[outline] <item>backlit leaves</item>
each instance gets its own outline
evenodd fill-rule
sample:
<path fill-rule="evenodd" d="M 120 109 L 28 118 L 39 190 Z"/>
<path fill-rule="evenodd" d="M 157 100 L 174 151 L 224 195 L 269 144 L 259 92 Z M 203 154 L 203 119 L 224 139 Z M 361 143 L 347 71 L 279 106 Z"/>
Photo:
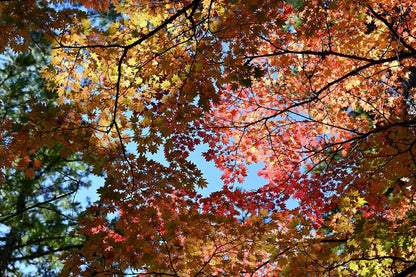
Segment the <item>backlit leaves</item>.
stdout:
<path fill-rule="evenodd" d="M 115 1 L 72 1 L 86 11 L 77 13 L 65 8 L 54 14 L 59 20 L 45 31 L 45 36 L 52 44 L 52 57 L 42 73 L 58 96 L 58 104 L 46 118 L 41 106 L 35 106 L 21 125 L 11 145 L 6 145 L 0 154 L 17 164 L 3 163 L 5 168 L 16 166 L 32 178 L 37 166 L 22 145 L 22 141 L 32 140 L 31 147 L 54 146 L 53 141 L 59 141 L 63 158 L 77 151 L 96 173 L 106 177 L 106 184 L 99 189 L 100 200 L 88 210 L 89 217 L 81 222 L 81 234 L 88 238 L 83 249 L 66 254 L 65 275 L 120 274 L 129 270 L 138 274 L 188 276 L 227 274 L 231 276 L 274 274 L 303 276 L 340 275 L 394 275 L 413 267 L 413 252 L 414 150 L 414 116 L 410 111 L 415 84 L 412 79 L 415 50 L 414 2 L 410 1 L 243 1 L 198 0 L 188 1 Z M 201 172 L 188 156 L 200 142 L 209 145 L 204 157 L 224 172 L 222 190 L 203 197 L 195 192 L 206 183 Z M 250 163 L 264 166 L 258 173 L 268 184 L 253 191 L 235 188 L 235 183 L 244 183 Z M 100 25 L 87 15 L 106 11 L 117 15 Z M 16 34 L 10 33 L 7 45 L 19 51 L 28 46 L 16 44 Z M 148 154 L 163 152 L 166 164 L 149 159 Z M 40 3 L 27 8 L 27 12 L 42 11 Z M 298 207 L 288 209 L 287 200 L 299 201 Z M 17 6 L 12 21 L 20 18 Z M 1 128 L 7 130 L 11 127 L 6 120 Z M 3 10 L 14 9 L 5 3 Z"/>

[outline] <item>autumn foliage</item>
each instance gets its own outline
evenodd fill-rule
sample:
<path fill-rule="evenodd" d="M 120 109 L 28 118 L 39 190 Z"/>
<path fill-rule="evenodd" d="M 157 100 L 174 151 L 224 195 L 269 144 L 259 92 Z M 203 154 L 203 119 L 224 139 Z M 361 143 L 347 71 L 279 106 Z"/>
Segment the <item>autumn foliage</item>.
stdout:
<path fill-rule="evenodd" d="M 26 122 L 18 129 L 5 117 L 0 124 L 0 154 L 2 170 L 24 170 L 26 178 L 33 179 L 46 163 L 33 155 L 45 147 L 58 147 L 62 158 L 76 155 L 91 168 L 91 173 L 105 177 L 105 184 L 98 189 L 101 198 L 90 207 L 74 232 L 84 238 L 83 246 L 63 253 L 63 276 L 121 276 L 126 273 L 141 276 L 407 276 L 416 272 L 415 235 L 416 217 L 415 202 L 416 84 L 416 3 L 412 1 L 307 0 L 303 1 L 249 0 L 107 1 L 43 1 L 1 1 L 1 31 L 6 39 L 0 42 L 0 50 L 29 51 L 40 38 L 50 43 L 51 57 L 41 71 L 49 90 L 58 94 L 54 107 L 31 101 Z M 203 173 L 188 155 L 200 144 L 207 144 L 208 150 L 202 155 L 223 171 L 221 189 L 209 195 L 201 195 L 199 189 L 207 186 Z M 251 164 L 260 164 L 262 168 L 258 173 L 268 184 L 253 191 L 242 187 Z M 166 163 L 150 159 L 148 153 L 164 152 Z M 289 200 L 297 201 L 297 206 L 287 205 Z"/>

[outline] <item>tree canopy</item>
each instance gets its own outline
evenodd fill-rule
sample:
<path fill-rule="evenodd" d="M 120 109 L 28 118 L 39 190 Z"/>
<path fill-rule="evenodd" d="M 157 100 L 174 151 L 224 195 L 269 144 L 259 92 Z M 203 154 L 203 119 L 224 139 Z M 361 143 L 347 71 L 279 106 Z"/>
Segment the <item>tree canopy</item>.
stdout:
<path fill-rule="evenodd" d="M 29 52 L 18 54 L 10 52 L 2 53 L 0 71 L 0 92 L 2 127 L 2 153 L 14 156 L 13 160 L 1 160 L 3 179 L 0 192 L 0 275 L 27 276 L 56 276 L 63 264 L 58 258 L 61 251 L 82 246 L 83 239 L 78 236 L 71 236 L 70 232 L 75 229 L 82 214 L 82 208 L 74 199 L 78 190 L 88 185 L 86 178 L 88 169 L 77 153 L 68 152 L 60 142 L 48 143 L 43 142 L 37 147 L 30 138 L 34 135 L 34 125 L 52 122 L 59 112 L 56 102 L 57 94 L 46 88 L 46 81 L 40 77 L 40 71 L 49 56 L 44 52 L 48 44 L 40 42 Z M 20 270 L 30 267 L 34 270 Z"/>
<path fill-rule="evenodd" d="M 0 43 L 0 51 L 18 53 L 31 51 L 42 41 L 49 43 L 42 68 L 37 69 L 46 85 L 42 98 L 30 96 L 28 89 L 4 91 L 0 102 L 4 115 L 0 124 L 1 198 L 19 224 L 20 217 L 31 216 L 12 202 L 29 189 L 59 190 L 62 195 L 77 190 L 81 178 L 91 173 L 105 177 L 105 184 L 98 189 L 100 199 L 90 205 L 76 228 L 69 227 L 63 217 L 64 231 L 54 236 L 62 236 L 71 229 L 71 246 L 53 244 L 55 251 L 67 250 L 59 257 L 64 263 L 62 276 L 256 276 L 407 276 L 416 272 L 415 199 L 416 87 L 416 5 L 415 1 L 332 0 L 176 0 L 172 1 L 28 0 L 0 2 L 0 29 L 4 38 Z M 197 189 L 207 186 L 202 170 L 188 157 L 198 144 L 207 144 L 208 150 L 202 155 L 223 171 L 221 189 L 209 195 L 201 195 Z M 257 173 L 268 182 L 256 190 L 248 190 L 238 184 L 244 183 L 250 164 L 260 164 L 263 168 Z M 150 159 L 148 153 L 164 152 L 166 163 Z M 10 76 L 4 71 L 0 84 L 6 84 Z M 295 208 L 286 204 L 291 198 L 299 202 Z M 20 82 L 33 87 L 35 80 L 28 79 Z M 33 59 L 33 55 L 19 54 L 20 59 Z M 47 178 L 61 178 L 51 186 Z M 56 196 L 47 204 L 56 205 Z M 10 173 L 19 176 L 10 181 Z M 71 159 L 77 160 L 71 168 Z"/>

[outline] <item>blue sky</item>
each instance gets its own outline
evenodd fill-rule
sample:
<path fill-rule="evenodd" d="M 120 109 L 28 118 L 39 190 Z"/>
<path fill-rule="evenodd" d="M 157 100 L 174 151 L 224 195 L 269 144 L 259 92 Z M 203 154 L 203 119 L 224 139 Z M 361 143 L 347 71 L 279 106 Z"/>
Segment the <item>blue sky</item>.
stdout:
<path fill-rule="evenodd" d="M 223 185 L 223 181 L 221 179 L 222 172 L 216 167 L 213 161 L 207 162 L 201 153 L 207 150 L 207 145 L 203 144 L 196 146 L 195 150 L 190 154 L 189 159 L 196 164 L 203 174 L 208 184 L 206 188 L 198 190 L 205 197 L 211 193 L 222 189 Z M 261 164 L 249 165 L 248 175 L 243 184 L 236 183 L 235 186 L 248 190 L 256 189 L 268 183 L 266 180 L 256 174 L 262 168 Z M 87 197 L 93 202 L 98 199 L 97 189 L 105 182 L 103 178 L 91 175 L 92 186 L 87 189 L 82 189 L 77 193 L 76 200 L 86 205 L 86 199 Z M 165 160 L 163 155 L 163 151 L 160 151 L 154 155 L 149 154 L 148 157 L 164 164 Z M 131 152 L 135 153 L 135 149 L 134 145 L 128 145 L 127 149 Z"/>

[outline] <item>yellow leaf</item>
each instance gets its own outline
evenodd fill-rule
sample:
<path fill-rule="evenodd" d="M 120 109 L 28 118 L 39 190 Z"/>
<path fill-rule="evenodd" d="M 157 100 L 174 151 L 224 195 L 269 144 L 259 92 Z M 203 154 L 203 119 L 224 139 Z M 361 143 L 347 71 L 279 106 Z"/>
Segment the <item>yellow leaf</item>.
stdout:
<path fill-rule="evenodd" d="M 172 82 L 175 83 L 180 80 L 180 77 L 176 74 L 175 73 L 172 77 Z"/>
<path fill-rule="evenodd" d="M 147 26 L 147 21 L 143 20 L 140 20 L 139 25 L 142 29 L 143 28 Z"/>
<path fill-rule="evenodd" d="M 261 210 L 260 210 L 259 214 L 264 217 L 266 217 L 269 213 L 268 209 L 263 209 Z"/>
<path fill-rule="evenodd" d="M 162 89 L 167 90 L 171 87 L 171 83 L 167 80 L 166 80 L 162 82 L 161 87 Z"/>

